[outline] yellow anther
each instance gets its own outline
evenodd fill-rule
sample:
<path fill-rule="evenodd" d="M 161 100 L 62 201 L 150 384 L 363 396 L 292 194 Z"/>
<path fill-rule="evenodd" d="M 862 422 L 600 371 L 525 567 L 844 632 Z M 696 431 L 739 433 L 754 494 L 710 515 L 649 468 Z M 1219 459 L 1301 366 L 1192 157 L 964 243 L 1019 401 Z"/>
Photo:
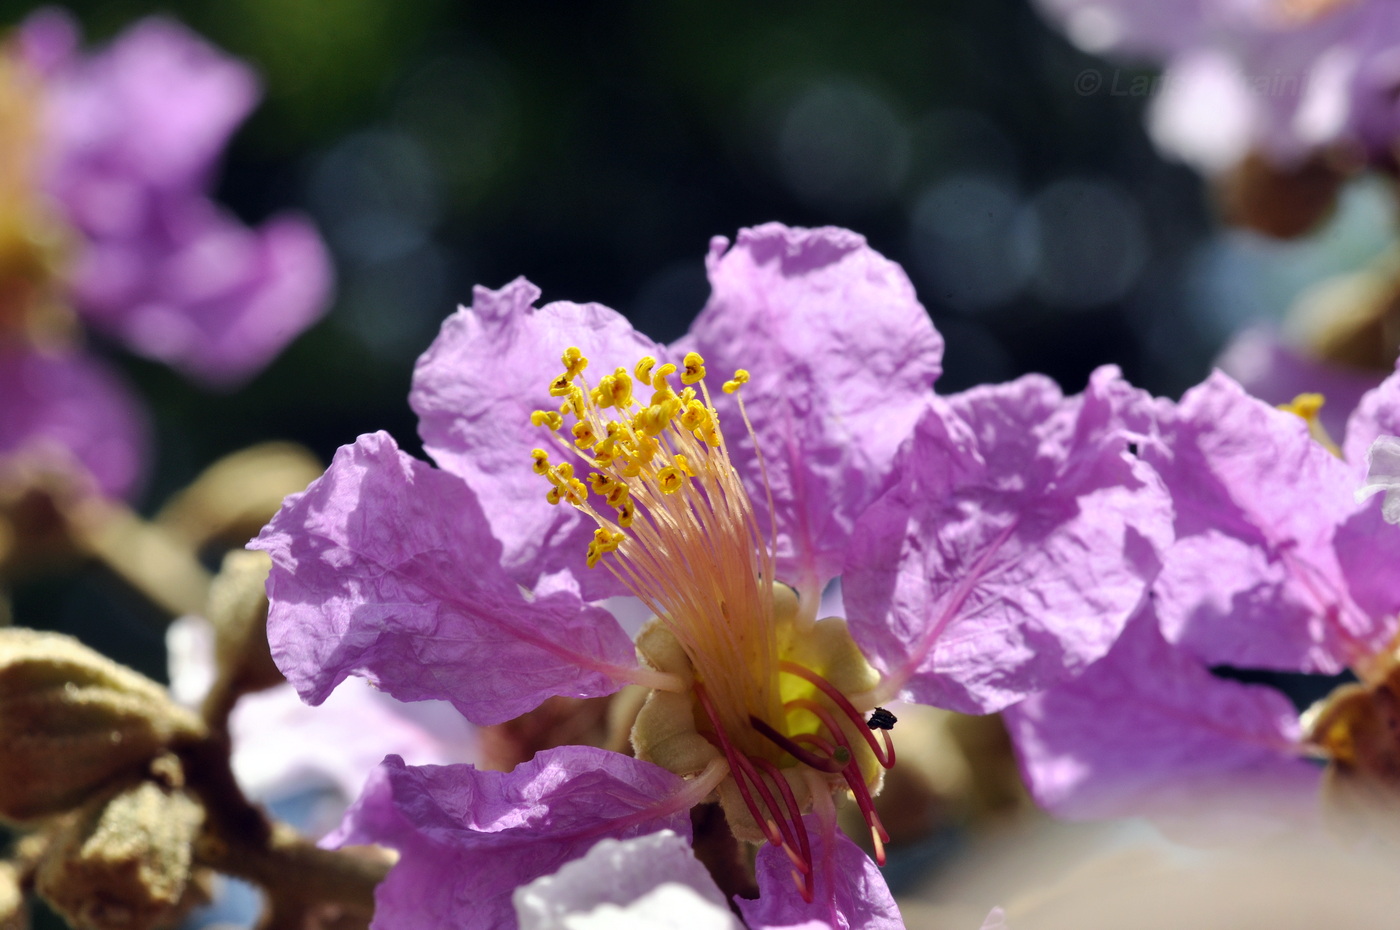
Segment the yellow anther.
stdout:
<path fill-rule="evenodd" d="M 632 464 L 639 466 L 649 463 L 659 451 L 659 444 L 653 439 L 643 434 L 635 437 L 625 448 L 626 455 Z M 635 476 L 635 472 L 627 476 Z"/>
<path fill-rule="evenodd" d="M 542 426 L 546 426 L 552 430 L 556 430 L 560 428 L 563 422 L 561 414 L 556 411 L 537 410 L 532 412 L 530 420 L 532 425 L 537 427 Z"/>
<path fill-rule="evenodd" d="M 732 394 L 739 390 L 740 387 L 749 381 L 750 375 L 748 371 L 744 369 L 737 369 L 733 378 L 722 385 L 722 390 L 726 393 Z"/>
<path fill-rule="evenodd" d="M 697 397 L 697 393 L 693 387 L 686 387 L 680 392 L 678 396 L 683 406 L 688 404 Z"/>
<path fill-rule="evenodd" d="M 598 407 L 605 408 L 612 406 L 623 409 L 631 402 L 632 394 L 632 379 L 623 368 L 618 367 L 613 374 L 603 376 L 598 385 L 590 395 Z"/>
<path fill-rule="evenodd" d="M 667 363 L 656 369 L 651 378 L 652 387 L 657 390 L 669 389 L 666 379 L 677 371 L 677 366 L 672 363 Z"/>
<path fill-rule="evenodd" d="M 578 419 L 582 419 L 585 415 L 585 393 L 582 388 L 570 384 L 570 389 L 559 409 L 560 414 L 571 413 Z"/>
<path fill-rule="evenodd" d="M 588 494 L 587 488 L 582 481 L 575 479 L 570 479 L 566 485 L 561 489 L 566 499 L 571 503 L 577 505 L 581 505 L 586 502 Z"/>
<path fill-rule="evenodd" d="M 684 369 L 681 376 L 682 383 L 688 385 L 696 383 L 705 377 L 706 372 L 703 359 L 698 353 L 691 351 L 684 356 Z"/>
<path fill-rule="evenodd" d="M 1319 415 L 1324 403 L 1324 396 L 1319 393 L 1306 393 L 1296 396 L 1291 403 L 1279 405 L 1280 410 L 1294 414 L 1304 420 L 1308 427 L 1310 436 L 1335 455 L 1341 458 L 1342 452 L 1323 425 Z"/>
<path fill-rule="evenodd" d="M 561 360 L 566 368 L 566 374 L 571 381 L 586 369 L 589 363 L 588 359 L 582 355 L 580 349 L 570 346 L 563 354 Z"/>
<path fill-rule="evenodd" d="M 656 364 L 656 359 L 650 356 L 646 356 L 639 360 L 634 368 L 634 373 L 638 381 L 649 384 L 651 380 L 651 374 L 653 369 Z"/>
<path fill-rule="evenodd" d="M 572 382 L 572 376 L 568 371 L 557 376 L 551 383 L 549 387 L 549 392 L 552 396 L 561 397 L 568 397 L 574 389 Z"/>
<path fill-rule="evenodd" d="M 635 518 L 635 505 L 630 498 L 621 502 L 617 507 L 617 521 L 620 526 L 626 528 L 631 526 Z"/>
<path fill-rule="evenodd" d="M 1317 415 L 1324 404 L 1324 396 L 1319 393 L 1304 393 L 1296 396 L 1290 403 L 1279 405 L 1279 409 L 1295 414 L 1305 420 L 1309 420 Z"/>
<path fill-rule="evenodd" d="M 709 420 L 709 413 L 704 404 L 693 399 L 686 406 L 679 418 L 680 425 L 686 430 L 695 431 L 706 425 Z"/>
<path fill-rule="evenodd" d="M 675 463 L 675 467 L 681 471 L 686 477 L 694 477 L 694 472 L 684 454 L 676 454 L 674 457 Z"/>
<path fill-rule="evenodd" d="M 630 491 L 625 483 L 615 482 L 614 486 L 607 491 L 603 492 L 606 502 L 611 506 L 619 509 L 622 505 L 630 500 Z"/>
<path fill-rule="evenodd" d="M 547 493 L 546 498 L 549 504 L 554 505 L 558 505 L 562 499 L 562 492 L 560 488 L 556 486 L 551 488 Z"/>
<path fill-rule="evenodd" d="M 617 482 L 613 479 L 598 472 L 591 472 L 588 476 L 588 483 L 593 492 L 600 495 L 606 495 Z"/>
<path fill-rule="evenodd" d="M 597 442 L 598 438 L 591 424 L 586 420 L 580 420 L 573 425 L 572 432 L 575 438 L 575 446 L 585 449 Z"/>
<path fill-rule="evenodd" d="M 701 429 L 696 431 L 696 436 L 711 447 L 719 447 L 722 443 L 722 436 L 715 421 L 711 420 L 706 426 Z"/>
<path fill-rule="evenodd" d="M 533 465 L 533 469 L 536 474 L 545 475 L 549 472 L 550 468 L 547 451 L 537 448 L 531 451 Z"/>
<path fill-rule="evenodd" d="M 653 437 L 660 434 L 669 424 L 674 414 L 668 403 L 650 405 L 637 413 L 633 420 L 633 426 L 648 437 Z"/>
<path fill-rule="evenodd" d="M 657 473 L 656 478 L 658 486 L 664 494 L 672 494 L 680 490 L 684 483 L 685 477 L 681 470 L 674 466 L 668 466 Z"/>
<path fill-rule="evenodd" d="M 590 568 L 594 567 L 604 554 L 615 551 L 626 537 L 623 533 L 610 531 L 601 527 L 595 531 L 593 540 L 590 544 L 587 553 L 587 561 Z"/>
<path fill-rule="evenodd" d="M 574 469 L 572 464 L 568 462 L 563 462 L 558 465 L 550 468 L 546 474 L 547 478 L 556 486 L 561 486 L 574 479 Z"/>

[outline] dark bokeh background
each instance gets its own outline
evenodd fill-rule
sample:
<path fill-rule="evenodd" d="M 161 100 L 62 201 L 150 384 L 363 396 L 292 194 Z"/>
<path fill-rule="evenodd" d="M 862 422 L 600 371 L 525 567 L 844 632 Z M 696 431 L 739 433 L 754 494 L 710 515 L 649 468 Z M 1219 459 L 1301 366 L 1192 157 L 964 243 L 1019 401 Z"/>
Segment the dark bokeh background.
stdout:
<path fill-rule="evenodd" d="M 144 14 L 170 13 L 263 72 L 267 98 L 231 146 L 218 188 L 223 202 L 250 223 L 291 206 L 315 217 L 334 251 L 341 283 L 333 312 L 240 393 L 211 396 L 159 366 L 111 352 L 154 407 L 159 453 L 140 504 L 148 512 L 220 455 L 273 437 L 304 442 L 325 459 L 361 432 L 387 428 L 407 449 L 418 449 L 407 401 L 413 361 L 476 282 L 494 287 L 526 274 L 552 299 L 594 300 L 614 306 L 660 340 L 679 336 L 707 297 L 702 261 L 710 237 L 766 221 L 850 226 L 906 268 L 948 344 L 943 392 L 1041 370 L 1077 392 L 1094 366 L 1115 361 L 1144 388 L 1173 395 L 1202 376 L 1220 338 L 1185 313 L 1185 269 L 1212 226 L 1199 178 L 1158 158 L 1140 126 L 1145 99 L 1082 83 L 1084 69 L 1106 67 L 1076 51 L 1038 19 L 1025 0 L 961 0 L 922 4 L 677 2 L 472 4 L 442 0 L 121 0 L 72 3 L 92 42 L 104 41 Z M 95 570 L 79 582 L 57 579 L 16 592 L 17 621 L 65 629 L 154 675 L 161 675 L 160 627 L 138 619 L 147 609 Z M 20 21 L 33 5 L 0 1 L 0 24 Z"/>

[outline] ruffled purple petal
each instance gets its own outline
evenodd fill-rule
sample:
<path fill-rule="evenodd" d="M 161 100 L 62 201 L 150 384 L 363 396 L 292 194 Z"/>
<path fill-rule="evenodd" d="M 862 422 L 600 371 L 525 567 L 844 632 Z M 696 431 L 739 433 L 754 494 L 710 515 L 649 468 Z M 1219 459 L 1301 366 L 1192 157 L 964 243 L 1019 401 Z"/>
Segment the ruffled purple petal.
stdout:
<path fill-rule="evenodd" d="M 1209 664 L 1335 673 L 1375 631 L 1377 624 L 1351 601 L 1333 546 L 1333 529 L 1353 511 L 1354 472 L 1310 437 L 1304 421 L 1249 397 L 1234 381 L 1219 372 L 1186 394 L 1163 428 L 1162 442 L 1146 444 L 1142 456 L 1160 473 L 1175 501 L 1177 542 L 1169 552 L 1155 591 L 1162 628 L 1168 638 Z"/>
<path fill-rule="evenodd" d="M 51 454 L 76 462 L 87 469 L 104 495 L 124 497 L 134 490 L 142 476 L 149 449 L 149 428 L 143 408 L 120 378 L 95 358 L 79 352 L 48 354 L 13 346 L 0 347 L 0 457 L 20 452 Z"/>
<path fill-rule="evenodd" d="M 564 865 L 557 873 L 539 878 L 515 890 L 513 899 L 521 930 L 568 930 L 581 926 L 640 928 L 665 926 L 674 930 L 743 930 L 707 869 L 699 862 L 687 840 L 668 829 L 627 840 L 602 839 L 586 855 Z"/>
<path fill-rule="evenodd" d="M 842 590 L 854 637 L 871 660 L 903 688 L 906 699 L 972 713 L 996 711 L 1082 670 L 1105 654 L 1145 595 L 1171 537 L 1171 503 L 1153 472 L 1127 454 L 1127 436 L 1115 411 L 1125 395 L 1116 369 L 1097 371 L 1083 396 L 1065 399 L 1051 380 L 1036 376 L 965 392 L 922 418 L 903 454 L 904 479 L 860 520 Z"/>
<path fill-rule="evenodd" d="M 1300 759 L 1298 715 L 1289 701 L 1271 688 L 1219 679 L 1187 653 L 1166 643 L 1151 609 L 1144 609 L 1129 625 L 1109 655 L 1072 681 L 1065 682 L 1008 710 L 1005 715 L 1027 784 L 1038 803 L 1057 815 L 1076 819 L 1144 815 L 1214 824 L 1217 839 L 1248 823 L 1277 825 L 1308 820 L 1315 814 L 1321 768 Z"/>
<path fill-rule="evenodd" d="M 763 455 L 777 513 L 780 577 L 816 591 L 841 571 L 857 516 L 888 486 L 895 453 L 928 402 L 932 384 L 940 374 L 943 344 L 902 269 L 867 246 L 863 236 L 837 228 L 793 229 L 775 223 L 741 231 L 732 249 L 723 237 L 713 240 L 707 262 L 713 295 L 685 338 L 673 350 L 677 357 L 692 349 L 704 356 L 711 382 L 720 383 L 741 367 L 753 377 L 741 391 Z M 747 485 L 765 532 L 769 524 L 757 457 L 732 397 L 714 392 L 730 453 Z"/>
<path fill-rule="evenodd" d="M 904 930 L 903 920 L 879 869 L 867 855 L 839 830 L 829 839 L 825 836 L 817 817 L 809 814 L 804 820 L 811 841 L 816 882 L 812 903 L 804 901 L 794 886 L 791 862 L 782 850 L 767 844 L 759 851 L 756 866 L 760 895 L 757 900 L 735 899 L 746 924 L 754 930 L 776 930 L 780 928 L 829 928 L 833 930 Z"/>
<path fill-rule="evenodd" d="M 623 316 L 598 304 L 554 303 L 535 309 L 540 291 L 522 277 L 497 291 L 477 287 L 473 304 L 450 317 L 415 369 L 410 403 L 420 419 L 419 431 L 426 450 L 441 467 L 463 478 L 487 505 L 487 520 L 504 548 L 504 564 L 513 577 L 529 586 L 542 574 L 566 568 L 573 571 L 590 600 L 627 592 L 606 571 L 586 569 L 586 551 L 596 525 L 569 506 L 552 506 L 544 499 L 549 486 L 531 468 L 531 449 L 542 448 L 554 455 L 556 447 L 546 428 L 530 426 L 531 411 L 558 409 L 559 400 L 548 395 L 548 385 L 563 369 L 563 350 L 576 345 L 591 362 L 585 377 L 595 379 L 621 365 L 630 370 L 643 355 L 661 356 L 663 350 L 634 330 Z"/>
<path fill-rule="evenodd" d="M 1267 403 L 1275 405 L 1286 404 L 1302 393 L 1321 393 L 1327 401 L 1318 415 L 1330 435 L 1340 440 L 1345 436 L 1348 419 L 1366 393 L 1375 387 L 1380 378 L 1380 374 L 1328 364 L 1311 358 L 1286 344 L 1278 333 L 1265 326 L 1254 326 L 1244 330 L 1233 338 L 1217 361 L 1217 366 L 1240 383 L 1248 393 Z"/>
<path fill-rule="evenodd" d="M 409 767 L 392 755 L 373 773 L 361 798 L 349 809 L 341 829 L 324 841 L 330 846 L 378 843 L 398 850 L 399 860 L 376 892 L 375 930 L 412 927 L 416 930 L 498 930 L 517 926 L 511 895 L 518 886 L 553 873 L 604 838 L 628 839 L 668 829 L 690 840 L 688 807 L 673 802 L 684 780 L 656 766 L 623 755 L 589 747 L 573 746 L 543 751 L 508 774 L 461 765 Z"/>
<path fill-rule="evenodd" d="M 252 545 L 271 554 L 269 639 L 277 664 L 307 702 L 319 703 L 348 675 L 360 675 L 401 700 L 447 699 L 475 724 L 497 724 L 534 708 L 549 695 L 600 696 L 619 690 L 621 677 L 636 665 L 632 643 L 607 611 L 582 604 L 575 595 L 562 589 L 528 598 L 499 566 L 501 547 L 491 535 L 476 496 L 460 479 L 401 453 L 387 433 L 375 433 L 339 450 L 330 469 L 302 494 L 292 496 Z"/>

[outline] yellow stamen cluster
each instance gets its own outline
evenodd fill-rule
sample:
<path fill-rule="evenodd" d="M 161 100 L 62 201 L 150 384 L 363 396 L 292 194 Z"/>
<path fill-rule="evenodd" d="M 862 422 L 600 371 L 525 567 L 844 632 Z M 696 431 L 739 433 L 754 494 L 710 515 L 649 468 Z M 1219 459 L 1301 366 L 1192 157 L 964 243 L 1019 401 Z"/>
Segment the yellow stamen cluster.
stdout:
<path fill-rule="evenodd" d="M 589 550 L 589 566 L 596 565 L 603 554 L 616 551 L 625 536 L 616 529 L 630 527 L 638 514 L 631 493 L 635 484 L 669 497 L 682 490 L 697 474 L 692 458 L 704 469 L 709 460 L 704 450 L 721 448 L 723 441 L 718 418 L 707 393 L 697 394 L 694 384 L 704 391 L 705 363 L 697 352 L 687 352 L 681 368 L 646 355 L 631 370 L 619 366 L 590 389 L 582 377 L 590 362 L 577 347 L 570 347 L 560 357 L 565 369 L 549 383 L 549 395 L 563 399 L 557 411 L 535 410 L 530 423 L 559 432 L 567 417 L 573 417 L 571 446 L 561 437 L 559 443 L 597 470 L 589 474 L 587 486 L 615 512 L 612 520 L 605 519 L 587 503 L 587 492 L 568 462 L 553 466 L 543 448 L 532 451 L 532 469 L 552 483 L 546 498 L 553 504 L 567 501 L 592 514 L 602 527 Z M 652 390 L 649 402 L 641 403 L 633 391 L 638 384 Z M 746 382 L 749 374 L 741 369 L 724 389 Z M 679 393 L 671 386 L 670 378 L 678 373 L 684 386 Z M 609 420 L 602 415 L 604 410 L 615 410 L 619 416 Z"/>

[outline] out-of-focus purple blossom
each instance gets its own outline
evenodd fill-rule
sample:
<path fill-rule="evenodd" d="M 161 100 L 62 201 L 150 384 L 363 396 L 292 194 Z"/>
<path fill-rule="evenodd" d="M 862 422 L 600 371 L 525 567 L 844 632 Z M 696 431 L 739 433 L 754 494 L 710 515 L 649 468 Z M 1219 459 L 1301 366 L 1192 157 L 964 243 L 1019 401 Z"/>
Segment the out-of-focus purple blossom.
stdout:
<path fill-rule="evenodd" d="M 1077 680 L 1051 689 L 1008 711 L 1008 719 L 1032 793 L 1051 810 L 1076 818 L 1142 813 L 1176 817 L 1202 812 L 1306 821 L 1315 813 L 1318 768 L 1304 761 L 1298 719 L 1289 702 L 1269 688 L 1221 679 L 1209 672 L 1214 666 L 1331 673 L 1350 667 L 1363 677 L 1395 634 L 1400 585 L 1392 566 L 1400 531 L 1382 521 L 1378 508 L 1357 503 L 1355 491 L 1362 481 L 1362 453 L 1381 431 L 1400 427 L 1400 375 L 1394 375 L 1364 397 L 1349 421 L 1342 459 L 1311 437 L 1304 419 L 1254 399 L 1218 372 L 1176 403 L 1129 396 L 1121 410 L 1140 432 L 1141 456 L 1160 473 L 1175 502 L 1177 539 L 1153 588 L 1154 608 L 1138 616 L 1111 653 Z"/>
<path fill-rule="evenodd" d="M 434 468 L 407 456 L 383 433 L 342 448 L 325 476 L 290 499 L 254 545 L 271 553 L 269 638 L 279 666 L 306 699 L 318 702 L 346 675 L 362 675 L 400 699 L 447 698 L 475 723 L 506 721 L 552 695 L 601 696 L 635 681 L 656 689 L 633 734 L 640 753 L 686 778 L 654 796 L 647 810 L 703 800 L 717 786 L 733 826 L 759 838 L 764 817 L 782 825 L 758 858 L 762 898 L 744 906 L 751 924 L 886 928 L 899 922 L 877 869 L 819 813 L 831 790 L 869 792 L 870 771 L 879 771 L 861 712 L 894 695 L 986 710 L 1008 705 L 1101 657 L 1145 595 L 1171 531 L 1161 482 L 1127 453 L 1128 434 L 1111 419 L 1112 399 L 1130 390 L 1111 369 L 1098 373 L 1083 397 L 1065 398 L 1050 383 L 1035 379 L 939 401 L 931 393 L 943 346 L 902 271 L 846 230 L 797 230 L 771 224 L 713 244 L 708 263 L 713 295 L 689 334 L 671 348 L 653 344 L 607 307 L 558 303 L 536 308 L 539 291 L 521 279 L 498 291 L 479 289 L 418 363 L 412 400 Z M 639 480 L 632 492 L 651 509 L 670 499 L 697 508 L 654 525 L 696 525 L 683 535 L 634 548 L 590 571 L 588 542 L 615 525 L 545 501 L 545 492 L 609 464 L 583 456 L 562 472 L 533 448 L 569 449 L 542 426 L 584 368 L 557 375 L 563 350 L 565 366 L 591 364 L 586 385 L 671 361 L 723 374 L 744 367 L 743 409 L 727 390 L 667 440 L 685 447 L 692 481 L 709 480 L 703 500 L 682 481 L 665 493 Z M 404 855 L 380 898 L 383 925 L 414 895 L 444 900 L 419 926 L 491 926 L 447 893 L 463 863 L 508 842 L 473 801 L 481 773 L 387 767 L 347 825 L 346 836 L 388 843 Z M 814 754 L 770 776 L 797 793 L 791 802 L 740 800 L 739 781 L 816 726 L 818 746 L 855 741 L 825 768 Z M 781 675 L 807 680 L 844 724 L 802 722 L 736 698 Z M 540 828 L 528 871 L 499 856 L 493 887 L 508 890 L 586 852 L 587 843 Z M 645 666 L 602 600 L 630 592 L 649 599 L 663 622 L 644 643 Z M 586 771 L 615 757 L 575 747 L 558 757 L 572 798 L 613 790 Z M 428 790 L 444 813 L 431 851 L 385 805 L 419 817 Z M 843 574 L 848 623 L 815 619 L 824 587 Z M 670 402 L 664 380 L 634 388 L 654 406 Z M 598 814 L 590 836 L 614 835 L 620 815 Z M 585 450 L 606 432 L 602 421 L 573 434 Z M 793 888 L 791 862 L 809 862 L 812 876 Z M 707 415 L 726 429 L 701 446 Z M 723 651 L 746 641 L 762 647 L 754 654 Z M 694 729 L 699 715 L 710 716 L 709 738 Z M 580 387 L 578 405 L 604 403 Z M 737 427 L 748 420 L 758 452 Z M 724 632 L 743 616 L 744 637 Z M 882 682 L 860 651 L 886 671 Z"/>
<path fill-rule="evenodd" d="M 147 443 L 149 428 L 143 408 L 119 377 L 100 361 L 82 352 L 32 350 L 0 340 L 0 439 L 0 458 L 20 452 L 48 458 L 60 467 L 77 464 L 90 475 L 101 493 L 116 497 L 130 493 L 143 473 L 143 451 Z"/>
<path fill-rule="evenodd" d="M 251 70 L 172 21 L 155 18 L 138 23 L 97 54 L 80 55 L 74 22 L 60 11 L 37 12 L 21 26 L 19 48 L 41 77 L 41 183 L 77 235 L 77 253 L 71 286 L 79 310 L 87 321 L 125 342 L 134 351 L 174 366 L 189 378 L 213 385 L 231 385 L 254 374 L 326 309 L 331 287 L 331 267 L 326 249 L 308 221 L 292 215 L 277 216 L 255 231 L 245 226 L 208 198 L 215 166 L 232 133 L 256 103 L 260 88 Z"/>
<path fill-rule="evenodd" d="M 1338 145 L 1350 147 L 1373 159 L 1390 160 L 1400 129 L 1400 106 L 1395 102 L 1400 83 L 1400 8 L 1388 0 L 1300 3 L 1283 0 L 1038 0 L 1042 10 L 1085 50 L 1164 67 L 1161 79 L 1153 83 L 1150 128 L 1158 146 L 1212 174 L 1237 164 L 1248 152 L 1257 151 L 1282 169 L 1294 168 L 1321 149 Z"/>
<path fill-rule="evenodd" d="M 435 765 L 478 761 L 480 754 L 475 730 L 444 701 L 404 704 L 358 680 L 344 682 L 318 707 L 303 703 L 287 683 L 240 697 L 229 719 L 233 769 L 241 788 L 254 800 L 274 806 L 291 799 L 320 793 L 312 821 L 295 824 L 305 831 L 319 834 L 338 822 L 347 805 L 361 793 L 369 773 L 387 754 L 397 755 L 416 765 Z M 166 635 L 172 696 L 187 706 L 198 706 L 213 683 L 216 674 L 213 629 L 200 617 L 182 617 L 170 625 Z"/>

